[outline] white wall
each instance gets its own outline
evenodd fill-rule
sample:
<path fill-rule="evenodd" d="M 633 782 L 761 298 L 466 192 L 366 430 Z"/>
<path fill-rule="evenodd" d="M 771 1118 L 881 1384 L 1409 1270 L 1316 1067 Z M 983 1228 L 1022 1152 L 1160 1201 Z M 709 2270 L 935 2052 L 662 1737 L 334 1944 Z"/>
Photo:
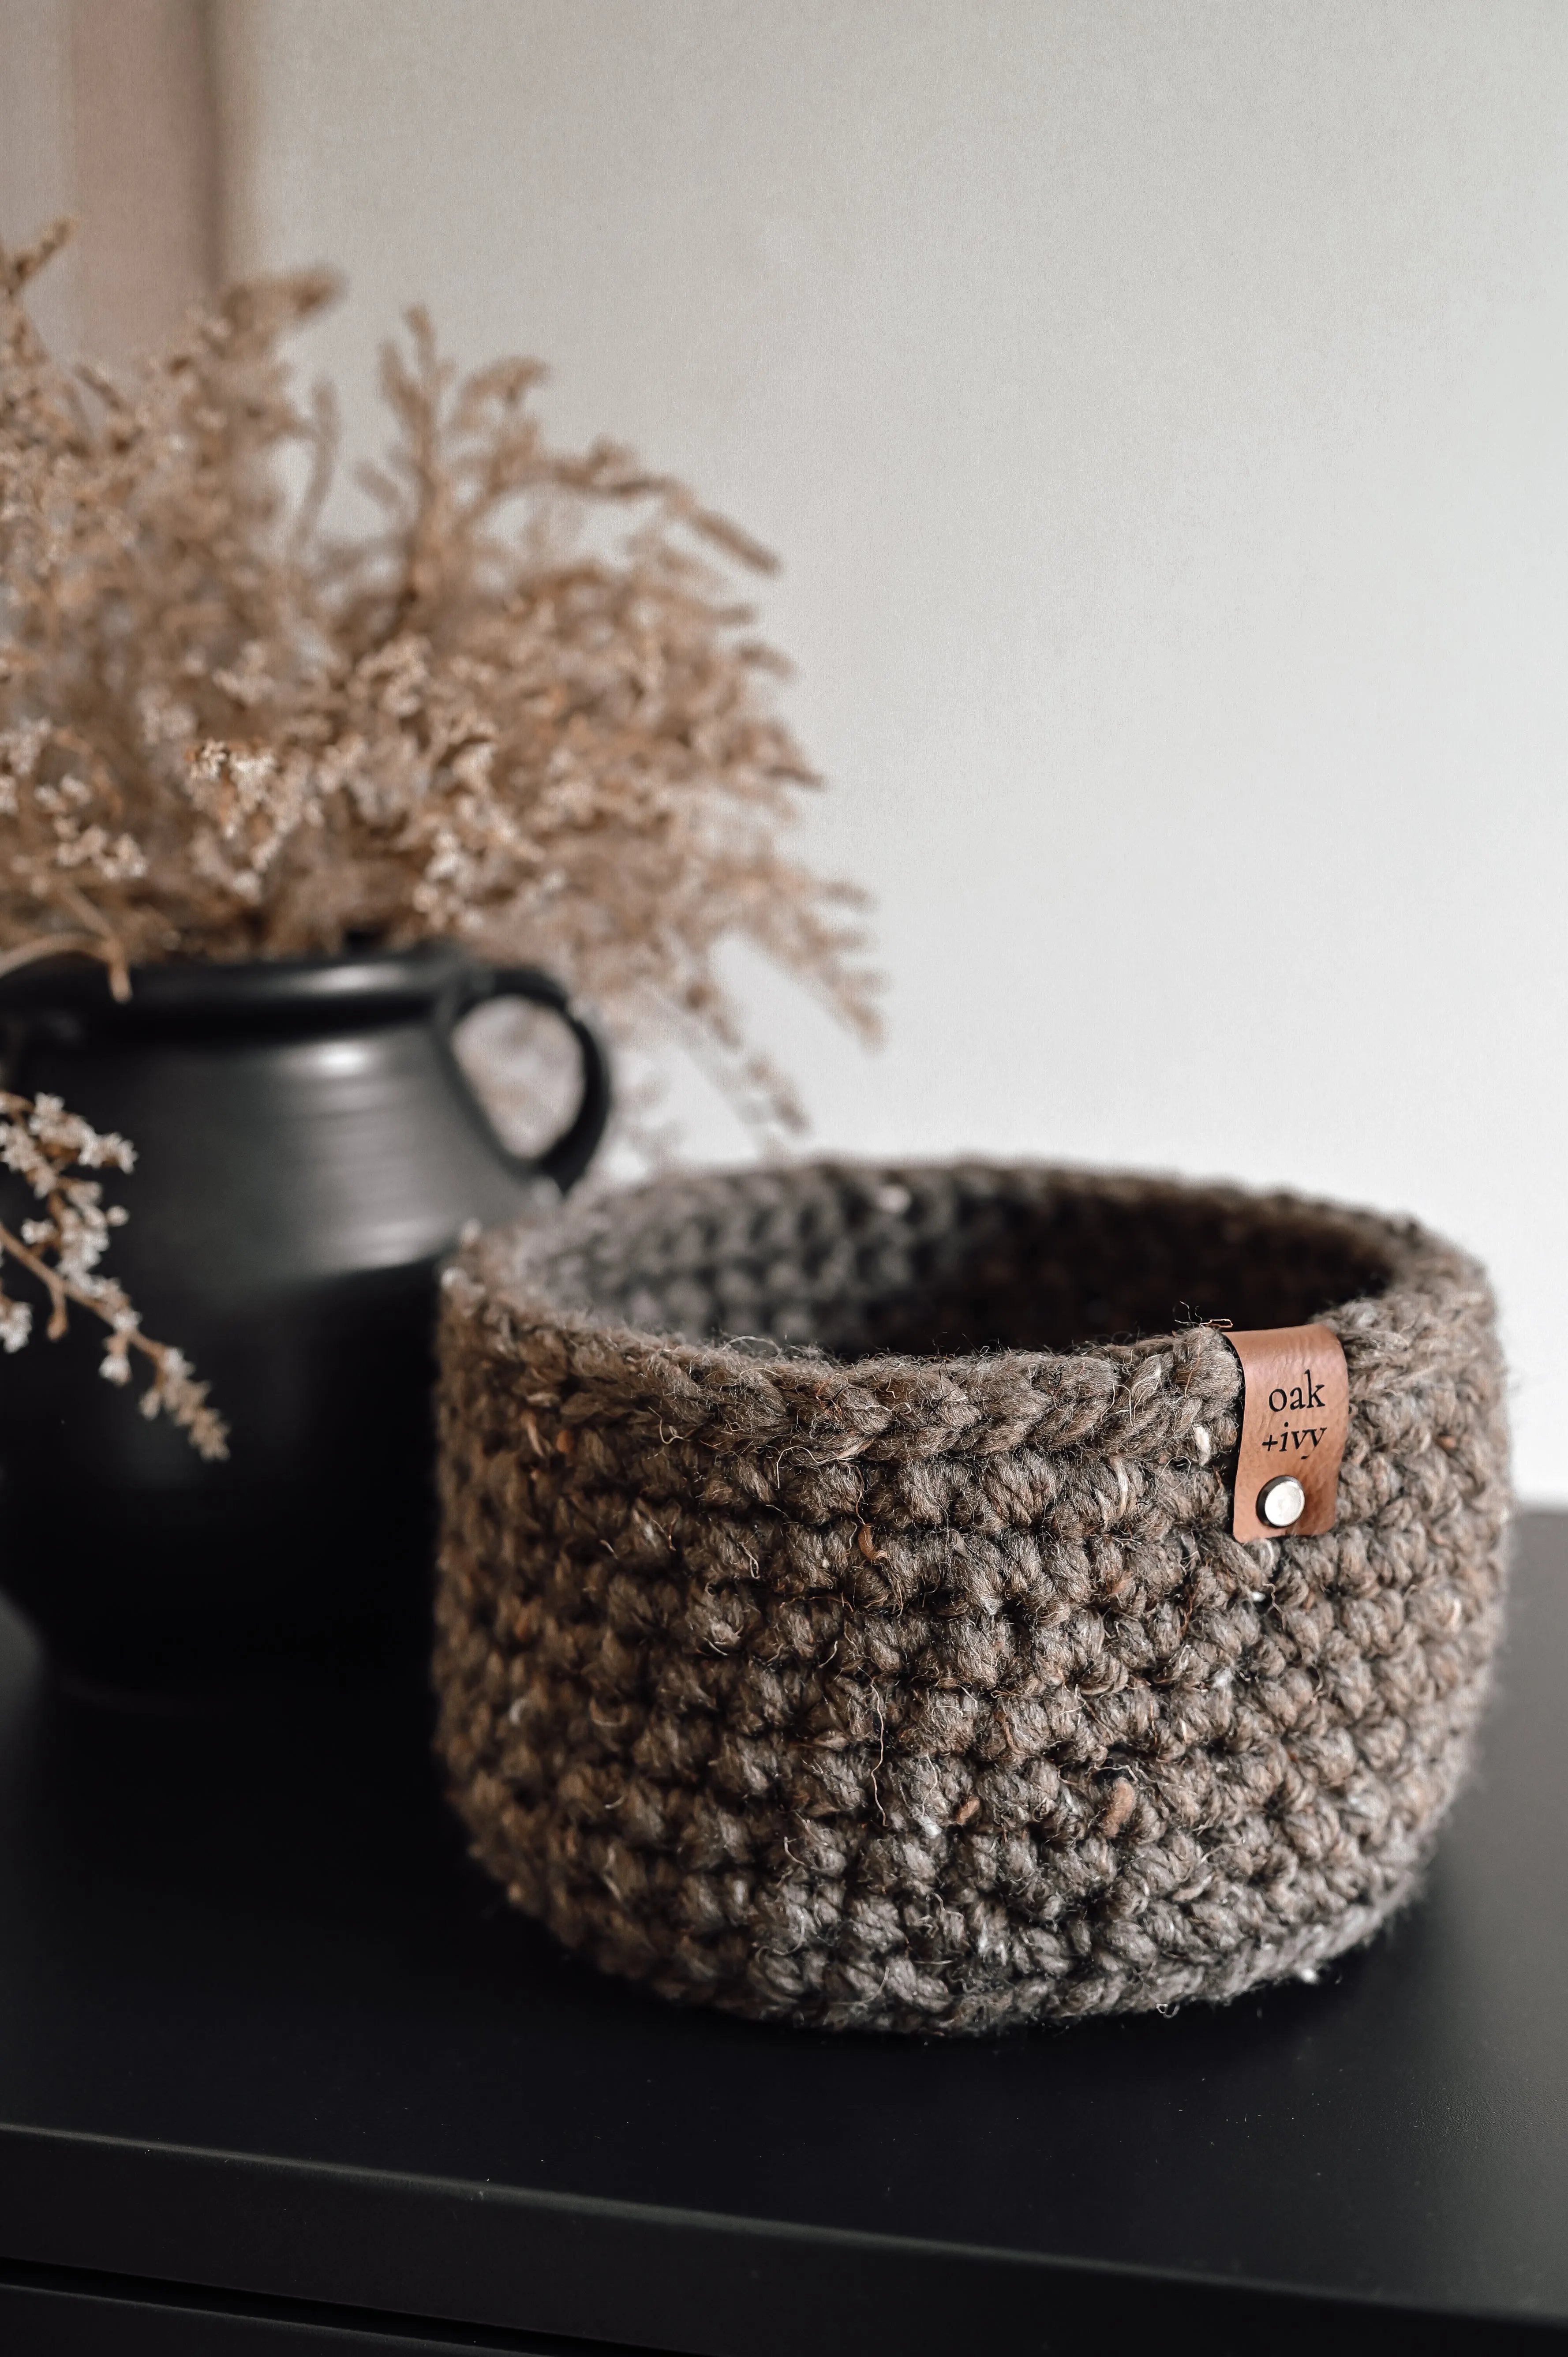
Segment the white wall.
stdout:
<path fill-rule="evenodd" d="M 0 0 L 0 242 L 21 245 L 61 213 L 73 218 L 77 234 L 31 294 L 30 308 L 55 350 L 119 362 L 166 335 L 218 276 L 211 19 L 208 0 Z"/>
<path fill-rule="evenodd" d="M 821 1145 L 863 1150 L 1026 1152 L 1281 1181 L 1415 1211 L 1483 1253 L 1500 1284 L 1515 1366 L 1521 1487 L 1568 1500 L 1568 1256 L 1563 1244 L 1568 516 L 1568 9 L 1547 0 L 224 0 L 231 253 L 242 264 L 336 259 L 353 296 L 308 351 L 352 384 L 355 435 L 368 435 L 372 347 L 409 298 L 427 297 L 465 360 L 522 346 L 555 362 L 551 417 L 566 435 L 608 428 L 696 482 L 788 556 L 765 618 L 801 666 L 790 712 L 832 781 L 810 848 L 875 887 L 891 989 L 889 1047 L 870 1060 L 785 987 L 756 982 L 759 1022 L 806 1082 Z M 694 1102 L 693 1146 L 732 1157 L 742 1143 L 719 1107 Z"/>
<path fill-rule="evenodd" d="M 12 247 L 26 245 L 47 222 L 72 210 L 72 130 L 69 63 L 68 0 L 0 0 L 0 241 Z M 30 307 L 38 327 L 57 350 L 76 350 L 79 341 L 79 296 L 76 256 L 68 249 L 32 292 Z"/>

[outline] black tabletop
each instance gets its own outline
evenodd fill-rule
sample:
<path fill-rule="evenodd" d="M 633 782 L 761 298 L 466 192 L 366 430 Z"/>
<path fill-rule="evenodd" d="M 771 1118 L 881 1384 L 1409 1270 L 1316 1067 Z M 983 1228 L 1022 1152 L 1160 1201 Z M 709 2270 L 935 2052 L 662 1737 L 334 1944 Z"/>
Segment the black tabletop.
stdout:
<path fill-rule="evenodd" d="M 476 1872 L 436 1792 L 416 1711 L 331 1695 L 170 1714 L 96 1707 L 54 1692 L 16 1622 L 0 1625 L 0 2258 L 18 2286 L 124 2278 L 240 2296 L 256 2317 L 337 2318 L 345 2334 L 413 2317 L 482 2327 L 482 2345 L 541 2347 L 551 2335 L 730 2357 L 1125 2346 L 1134 2330 L 1237 2350 L 1568 2344 L 1568 1516 L 1522 1524 L 1509 1646 L 1477 1773 L 1445 1830 L 1425 1896 L 1384 1936 L 1321 1976 L 1220 2007 L 941 2043 L 794 2033 L 669 2009 L 569 1963 Z"/>

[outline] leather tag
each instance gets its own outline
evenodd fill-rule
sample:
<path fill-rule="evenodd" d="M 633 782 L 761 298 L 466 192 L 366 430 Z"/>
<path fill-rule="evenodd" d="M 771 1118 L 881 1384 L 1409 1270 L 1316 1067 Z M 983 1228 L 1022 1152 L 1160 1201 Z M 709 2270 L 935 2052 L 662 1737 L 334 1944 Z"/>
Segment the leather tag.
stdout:
<path fill-rule="evenodd" d="M 1339 1469 L 1348 1426 L 1348 1383 L 1342 1347 L 1330 1329 L 1317 1324 L 1292 1328 L 1232 1331 L 1224 1335 L 1240 1361 L 1244 1380 L 1243 1413 L 1234 1493 L 1233 1534 L 1242 1540 L 1326 1533 L 1334 1524 Z M 1300 1484 L 1304 1499 L 1296 1512 L 1295 1492 L 1282 1485 L 1292 1480 Z"/>

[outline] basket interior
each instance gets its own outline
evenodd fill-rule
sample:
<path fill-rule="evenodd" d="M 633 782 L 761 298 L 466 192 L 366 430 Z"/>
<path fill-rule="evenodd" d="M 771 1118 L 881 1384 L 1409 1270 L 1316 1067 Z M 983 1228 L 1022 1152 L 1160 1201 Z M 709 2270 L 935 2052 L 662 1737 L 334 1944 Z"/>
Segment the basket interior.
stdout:
<path fill-rule="evenodd" d="M 654 1331 L 816 1346 L 845 1360 L 886 1353 L 951 1354 L 995 1349 L 1052 1350 L 1156 1335 L 1207 1318 L 1226 1318 L 1240 1329 L 1300 1324 L 1347 1300 L 1384 1289 L 1391 1269 L 1374 1222 L 1292 1201 L 1154 1182 L 1081 1179 L 1052 1172 L 945 1167 L 882 1171 L 822 1167 L 660 1183 L 602 1201 L 536 1272 L 553 1299 Z"/>

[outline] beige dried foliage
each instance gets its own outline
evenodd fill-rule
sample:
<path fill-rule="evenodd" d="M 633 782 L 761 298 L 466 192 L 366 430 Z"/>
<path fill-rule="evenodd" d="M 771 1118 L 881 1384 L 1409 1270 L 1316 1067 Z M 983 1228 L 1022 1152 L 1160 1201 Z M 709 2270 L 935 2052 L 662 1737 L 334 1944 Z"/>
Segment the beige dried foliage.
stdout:
<path fill-rule="evenodd" d="M 63 367 L 42 347 L 22 294 L 59 237 L 53 231 L 28 253 L 0 254 L 0 965 L 70 947 L 103 958 L 118 983 L 137 961 L 282 956 L 455 936 L 485 956 L 551 966 L 627 1037 L 675 1032 L 708 1053 L 747 1109 L 765 1120 L 794 1114 L 788 1086 L 747 1047 L 714 963 L 722 941 L 743 936 L 801 978 L 866 1034 L 875 1023 L 854 891 L 824 884 L 782 854 L 779 839 L 815 778 L 771 701 L 780 659 L 756 640 L 736 579 L 772 562 L 743 533 L 609 441 L 565 455 L 545 441 L 533 403 L 540 366 L 515 359 L 459 378 L 417 310 L 381 368 L 395 437 L 386 465 L 367 474 L 381 527 L 349 544 L 322 528 L 337 440 L 331 395 L 296 400 L 281 346 L 335 291 L 325 272 L 241 285 L 127 379 Z M 290 497 L 279 462 L 293 453 L 305 487 Z"/>

